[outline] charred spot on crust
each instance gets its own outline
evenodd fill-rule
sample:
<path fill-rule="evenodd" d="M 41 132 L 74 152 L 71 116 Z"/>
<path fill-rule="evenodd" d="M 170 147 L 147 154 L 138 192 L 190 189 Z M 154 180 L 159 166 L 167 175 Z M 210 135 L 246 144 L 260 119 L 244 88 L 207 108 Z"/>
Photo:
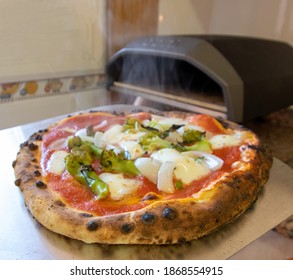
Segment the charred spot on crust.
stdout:
<path fill-rule="evenodd" d="M 32 151 L 36 150 L 38 147 L 38 145 L 36 145 L 32 142 L 31 141 L 28 145 L 29 150 Z"/>
<path fill-rule="evenodd" d="M 21 183 L 21 179 L 16 179 L 14 183 L 15 185 L 19 187 Z"/>
<path fill-rule="evenodd" d="M 180 244 L 185 244 L 187 242 L 185 238 L 184 237 L 180 237 L 177 242 Z"/>
<path fill-rule="evenodd" d="M 41 172 L 38 170 L 34 170 L 33 174 L 37 177 L 41 176 Z"/>
<path fill-rule="evenodd" d="M 21 149 L 23 147 L 29 146 L 28 145 L 28 141 L 26 141 L 20 144 Z"/>
<path fill-rule="evenodd" d="M 177 212 L 174 208 L 170 208 L 168 207 L 164 209 L 162 213 L 162 216 L 167 219 L 170 220 L 174 220 L 177 216 Z"/>
<path fill-rule="evenodd" d="M 67 205 L 60 200 L 57 200 L 53 203 L 56 205 L 61 207 L 65 207 Z"/>
<path fill-rule="evenodd" d="M 149 193 L 147 194 L 143 197 L 141 201 L 154 200 L 158 199 L 158 195 L 154 193 Z"/>
<path fill-rule="evenodd" d="M 40 141 L 42 140 L 42 135 L 38 134 L 35 139 L 35 140 Z"/>
<path fill-rule="evenodd" d="M 42 139 L 42 135 L 40 134 L 38 134 L 43 132 L 41 131 L 38 132 L 40 133 L 33 133 L 35 134 L 31 135 L 29 139 L 33 141 L 41 141 Z"/>
<path fill-rule="evenodd" d="M 205 229 L 205 224 L 201 223 L 200 225 L 199 223 L 199 227 L 202 229 Z"/>
<path fill-rule="evenodd" d="M 125 113 L 123 112 L 118 112 L 115 110 L 114 109 L 111 113 L 116 116 L 123 116 L 121 117 L 125 116 Z"/>
<path fill-rule="evenodd" d="M 36 186 L 39 188 L 46 188 L 47 186 L 45 183 L 39 180 L 40 181 L 36 181 Z"/>
<path fill-rule="evenodd" d="M 86 226 L 89 231 L 94 231 L 98 229 L 101 225 L 99 221 L 89 221 Z"/>
<path fill-rule="evenodd" d="M 173 243 L 173 239 L 170 237 L 168 237 L 165 242 L 166 244 L 170 244 Z M 162 242 L 161 241 L 161 243 L 162 243 Z"/>
<path fill-rule="evenodd" d="M 14 168 L 16 166 L 17 162 L 15 159 L 12 163 L 12 167 Z"/>
<path fill-rule="evenodd" d="M 89 213 L 81 213 L 80 215 L 85 218 L 89 218 L 94 216 L 93 215 Z"/>
<path fill-rule="evenodd" d="M 42 129 L 38 130 L 38 132 L 33 133 L 30 137 L 29 139 L 34 140 L 42 140 L 42 136 L 47 132 L 48 132 L 48 129 Z"/>
<path fill-rule="evenodd" d="M 156 220 L 156 216 L 154 214 L 150 213 L 146 213 L 142 215 L 141 218 L 142 222 L 145 224 L 149 225 L 153 224 Z"/>
<path fill-rule="evenodd" d="M 253 150 L 258 151 L 259 149 L 259 147 L 255 145 L 251 144 L 250 143 L 247 147 Z"/>
<path fill-rule="evenodd" d="M 235 178 L 232 179 L 234 180 L 228 181 L 226 182 L 226 186 L 233 188 L 235 188 L 239 189 L 241 184 L 242 183 L 241 178 L 237 177 Z M 245 172 L 244 175 L 242 176 L 245 176 Z"/>
<path fill-rule="evenodd" d="M 121 233 L 123 234 L 127 234 L 131 233 L 134 229 L 134 225 L 132 224 L 126 224 L 122 225 L 121 229 Z"/>
<path fill-rule="evenodd" d="M 249 172 L 245 172 L 244 175 L 245 179 L 249 181 L 255 181 L 255 179 L 253 175 L 254 174 L 252 174 Z"/>

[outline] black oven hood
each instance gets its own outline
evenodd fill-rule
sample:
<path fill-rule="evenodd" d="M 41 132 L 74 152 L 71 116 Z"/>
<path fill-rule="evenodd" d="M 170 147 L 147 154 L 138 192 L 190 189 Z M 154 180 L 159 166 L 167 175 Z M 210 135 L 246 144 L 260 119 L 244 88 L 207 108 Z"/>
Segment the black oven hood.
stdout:
<path fill-rule="evenodd" d="M 209 113 L 216 116 L 223 117 L 236 122 L 243 122 L 293 104 L 293 49 L 288 43 L 258 38 L 220 35 L 178 35 L 176 36 L 160 36 L 139 38 L 119 51 L 109 60 L 106 71 L 108 79 L 108 86 L 113 89 L 144 98 L 171 105 L 180 108 L 201 113 Z"/>

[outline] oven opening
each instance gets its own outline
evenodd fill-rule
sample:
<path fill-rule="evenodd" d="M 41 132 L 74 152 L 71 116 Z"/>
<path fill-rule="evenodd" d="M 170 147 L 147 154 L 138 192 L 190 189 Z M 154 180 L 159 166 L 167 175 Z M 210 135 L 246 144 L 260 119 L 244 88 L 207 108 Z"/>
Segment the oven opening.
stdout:
<path fill-rule="evenodd" d="M 222 89 L 215 81 L 202 71 L 190 63 L 181 59 L 157 55 L 148 55 L 133 53 L 127 53 L 115 60 L 115 62 L 109 65 L 108 72 L 113 80 L 115 90 L 122 89 L 123 93 L 134 95 L 136 94 L 146 99 L 150 99 L 177 107 L 199 112 L 208 113 L 207 110 L 223 113 L 224 118 L 227 111 L 224 101 L 224 97 Z"/>

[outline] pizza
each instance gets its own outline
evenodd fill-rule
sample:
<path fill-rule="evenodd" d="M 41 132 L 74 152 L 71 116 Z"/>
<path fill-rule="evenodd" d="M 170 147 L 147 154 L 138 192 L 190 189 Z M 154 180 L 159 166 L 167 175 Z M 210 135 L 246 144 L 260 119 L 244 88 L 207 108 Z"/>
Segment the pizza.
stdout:
<path fill-rule="evenodd" d="M 211 233 L 237 218 L 257 200 L 260 191 L 268 179 L 272 161 L 271 153 L 264 143 L 251 131 L 231 122 L 214 118 L 208 115 L 178 112 L 165 112 L 159 113 L 145 112 L 123 113 L 90 111 L 69 116 L 43 130 L 37 131 L 22 144 L 13 165 L 16 179 L 15 184 L 22 192 L 26 206 L 34 218 L 47 229 L 65 236 L 88 243 L 117 244 L 172 244 L 188 242 Z"/>

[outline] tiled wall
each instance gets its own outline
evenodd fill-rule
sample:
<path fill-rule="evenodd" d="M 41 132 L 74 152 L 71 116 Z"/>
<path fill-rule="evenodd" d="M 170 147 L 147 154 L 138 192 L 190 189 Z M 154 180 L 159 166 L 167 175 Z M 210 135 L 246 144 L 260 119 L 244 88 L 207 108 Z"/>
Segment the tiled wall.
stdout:
<path fill-rule="evenodd" d="M 105 81 L 105 74 L 93 74 L 91 75 L 87 75 L 72 77 L 68 77 L 51 79 L 35 80 L 20 82 L 4 83 L 0 84 L 0 103 L 30 98 L 37 97 L 68 93 L 80 91 L 91 90 L 102 87 Z"/>

